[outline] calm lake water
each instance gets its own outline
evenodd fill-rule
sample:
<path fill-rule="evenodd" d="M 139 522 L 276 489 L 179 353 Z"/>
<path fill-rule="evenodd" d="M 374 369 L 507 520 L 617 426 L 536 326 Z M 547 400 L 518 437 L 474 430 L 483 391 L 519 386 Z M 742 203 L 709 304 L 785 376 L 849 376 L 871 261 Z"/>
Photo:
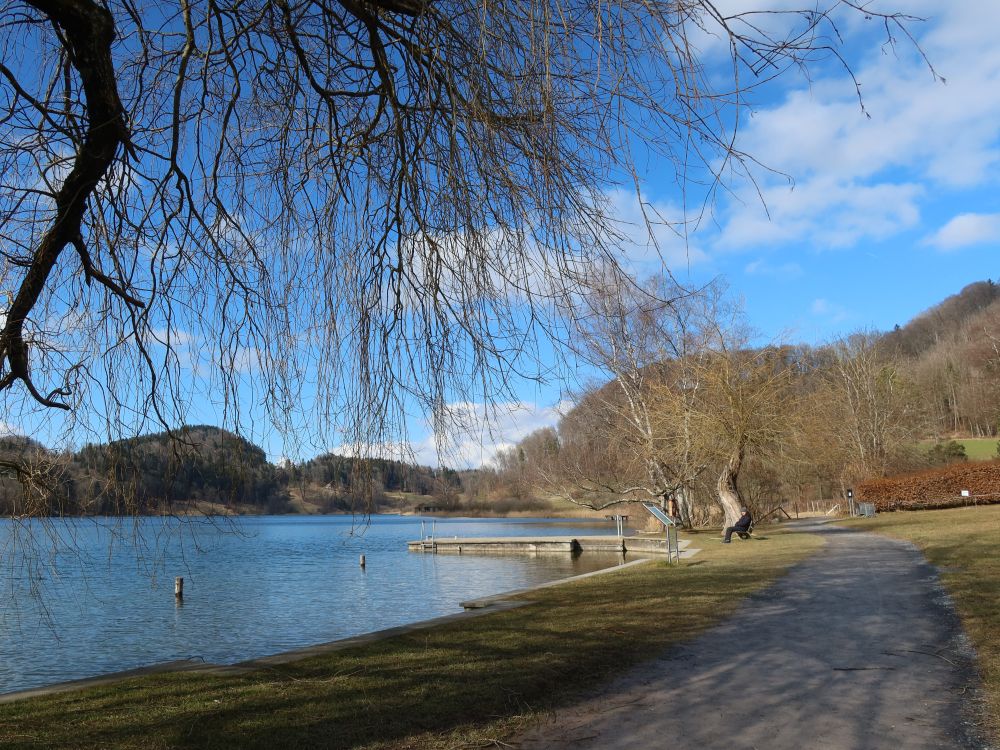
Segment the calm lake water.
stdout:
<path fill-rule="evenodd" d="M 224 520 L 143 519 L 138 525 L 113 519 L 79 519 L 20 525 L 0 521 L 0 693 L 180 659 L 226 664 L 461 611 L 459 601 L 534 585 L 618 564 L 621 557 L 594 554 L 530 556 L 440 555 L 408 552 L 405 542 L 420 538 L 422 519 L 430 532 L 431 519 L 376 515 L 367 526 L 352 517 L 279 517 L 244 517 L 234 524 Z M 615 533 L 614 524 L 546 519 L 436 519 L 436 536 L 550 536 Z M 184 604 L 176 605 L 173 594 L 173 576 L 185 576 Z M 52 535 L 72 547 L 53 553 Z M 361 553 L 366 555 L 367 568 L 358 566 Z"/>

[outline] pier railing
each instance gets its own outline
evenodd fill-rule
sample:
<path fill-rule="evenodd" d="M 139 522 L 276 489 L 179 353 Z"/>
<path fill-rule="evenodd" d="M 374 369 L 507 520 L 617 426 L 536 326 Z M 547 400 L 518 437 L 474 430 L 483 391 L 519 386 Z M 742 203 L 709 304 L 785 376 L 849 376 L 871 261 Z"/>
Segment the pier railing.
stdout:
<path fill-rule="evenodd" d="M 430 534 L 426 534 L 425 521 L 421 521 L 421 538 L 420 543 L 424 551 L 436 551 L 437 545 L 435 537 L 436 531 L 436 521 L 431 521 L 430 530 Z"/>

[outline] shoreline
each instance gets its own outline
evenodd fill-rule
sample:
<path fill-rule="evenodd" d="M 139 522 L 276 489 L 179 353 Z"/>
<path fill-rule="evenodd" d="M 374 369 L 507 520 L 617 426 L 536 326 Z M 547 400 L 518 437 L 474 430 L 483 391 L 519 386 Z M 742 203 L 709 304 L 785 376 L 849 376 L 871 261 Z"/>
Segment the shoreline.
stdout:
<path fill-rule="evenodd" d="M 0 693 L 0 705 L 18 701 L 116 684 L 132 678 L 184 672 L 223 676 L 243 674 L 320 655 L 338 651 L 489 614 L 531 605 L 530 601 L 517 601 L 512 598 L 535 591 L 626 569 L 655 560 L 644 557 L 605 568 L 536 585 L 458 602 L 463 611 L 393 627 L 359 634 L 230 664 L 217 664 L 195 660 L 176 660 L 19 690 Z"/>
<path fill-rule="evenodd" d="M 0 712 L 0 745 L 45 750 L 115 747 L 125 750 L 167 750 L 178 747 L 241 750 L 286 747 L 344 750 L 361 747 L 400 750 L 493 746 L 589 690 L 725 619 L 745 595 L 761 590 L 824 545 L 816 535 L 770 534 L 771 543 L 713 545 L 704 550 L 705 560 L 674 566 L 655 561 L 524 595 L 531 606 L 486 609 L 495 616 L 463 619 L 365 645 L 230 676 L 191 672 L 135 678 L 119 684 L 7 703 Z"/>
<path fill-rule="evenodd" d="M 496 520 L 507 519 L 528 519 L 609 522 L 604 512 L 546 512 L 539 510 L 514 511 L 503 513 L 475 513 L 456 511 L 446 511 L 422 512 L 411 510 L 385 509 L 374 512 L 298 512 L 280 513 L 250 512 L 250 508 L 235 510 L 222 509 L 207 511 L 192 508 L 168 512 L 113 515 L 92 514 L 66 515 L 36 515 L 20 517 L 8 517 L 2 520 L 17 522 L 45 520 L 98 519 L 114 519 L 125 520 L 145 518 L 224 518 L 229 519 L 265 517 L 282 518 L 337 518 L 350 517 L 395 516 L 408 518 Z"/>

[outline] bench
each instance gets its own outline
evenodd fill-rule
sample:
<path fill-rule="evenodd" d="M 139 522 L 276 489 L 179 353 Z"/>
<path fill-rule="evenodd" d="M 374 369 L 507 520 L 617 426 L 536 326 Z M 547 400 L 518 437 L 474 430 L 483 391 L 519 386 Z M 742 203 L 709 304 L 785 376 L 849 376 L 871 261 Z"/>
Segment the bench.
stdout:
<path fill-rule="evenodd" d="M 749 527 L 746 531 L 735 530 L 734 534 L 738 536 L 743 540 L 747 540 L 751 539 L 754 527 L 754 523 L 752 521 Z"/>

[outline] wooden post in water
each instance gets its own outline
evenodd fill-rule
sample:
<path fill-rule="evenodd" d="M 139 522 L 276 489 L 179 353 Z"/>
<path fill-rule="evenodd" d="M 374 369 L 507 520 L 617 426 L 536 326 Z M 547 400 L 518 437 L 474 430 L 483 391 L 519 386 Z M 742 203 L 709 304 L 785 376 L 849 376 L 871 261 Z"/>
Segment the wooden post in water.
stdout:
<path fill-rule="evenodd" d="M 175 577 L 175 597 L 178 601 L 183 599 L 183 589 L 184 581 L 183 577 Z"/>
<path fill-rule="evenodd" d="M 366 559 L 364 554 L 361 554 L 360 557 L 359 563 L 361 568 L 364 569 L 366 566 Z"/>

